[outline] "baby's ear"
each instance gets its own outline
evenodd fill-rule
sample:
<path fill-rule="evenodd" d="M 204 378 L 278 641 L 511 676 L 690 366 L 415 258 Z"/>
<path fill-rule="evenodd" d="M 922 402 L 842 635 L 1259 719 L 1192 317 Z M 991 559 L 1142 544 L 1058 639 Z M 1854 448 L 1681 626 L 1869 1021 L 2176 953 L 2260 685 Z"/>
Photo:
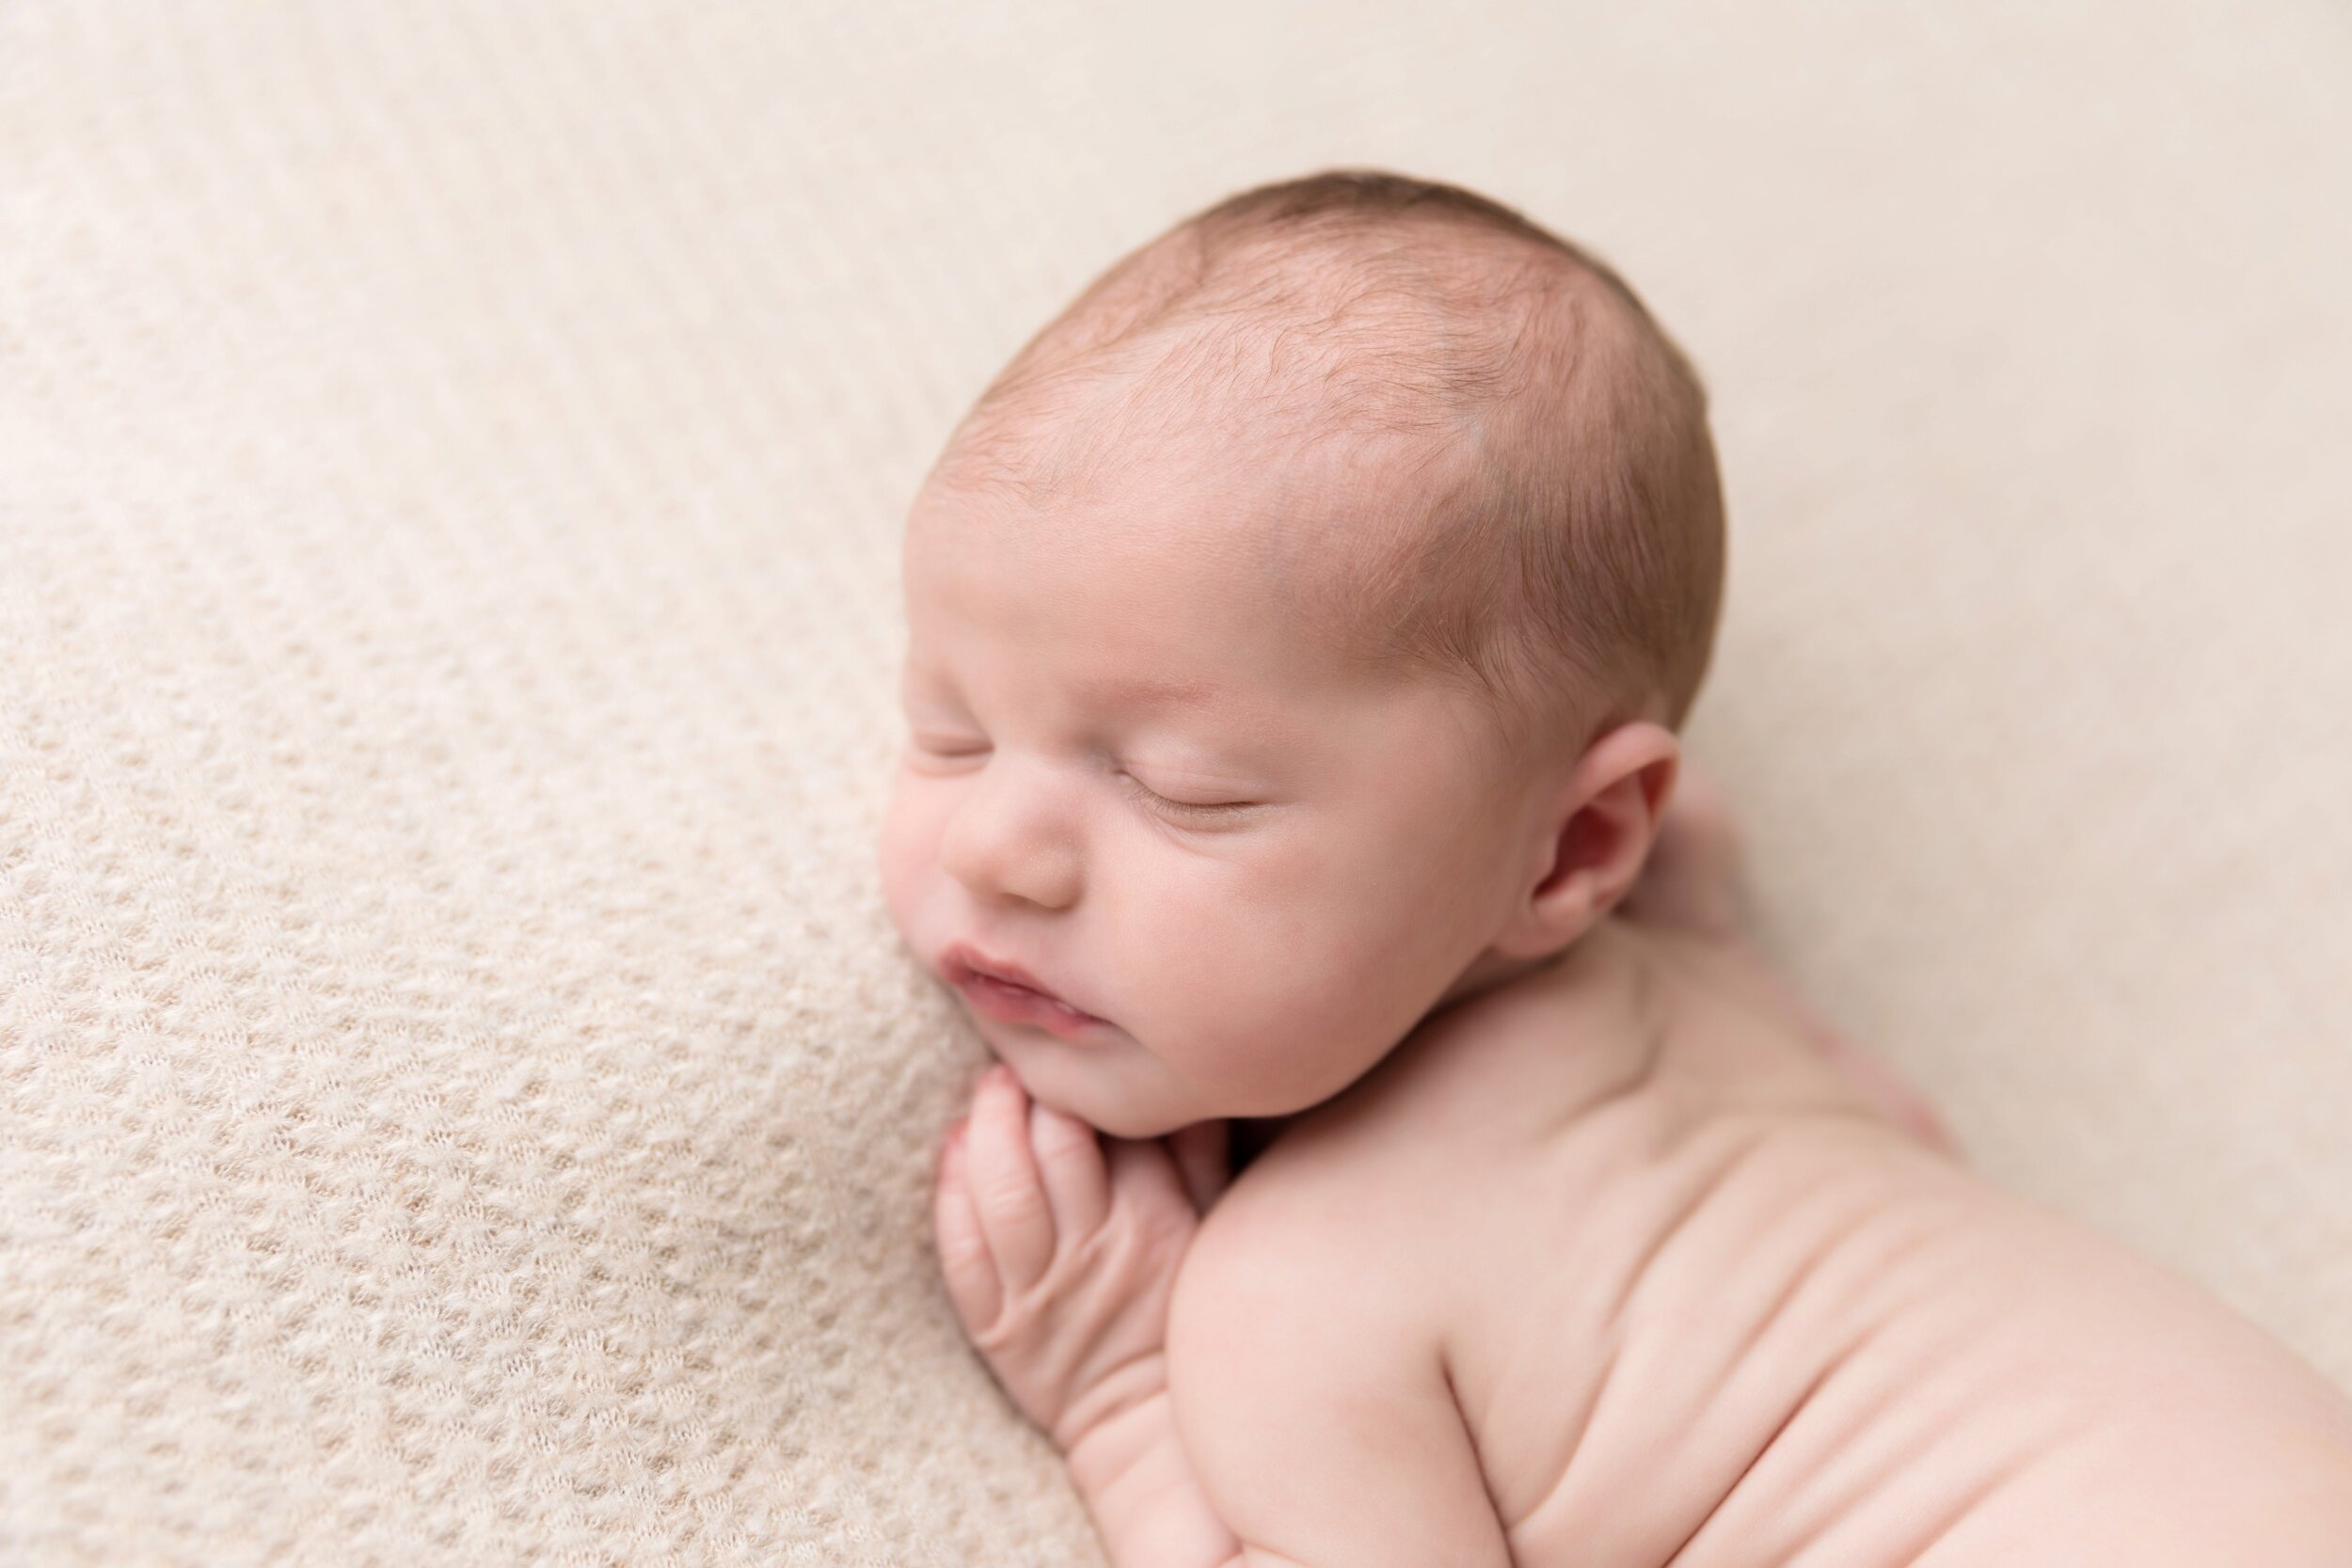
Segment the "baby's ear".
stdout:
<path fill-rule="evenodd" d="M 1497 947 L 1513 957 L 1541 958 L 1569 945 L 1623 897 L 1638 878 L 1672 794 L 1679 765 L 1679 743 L 1674 733 L 1648 720 L 1619 725 L 1597 737 L 1579 759 L 1544 820 L 1548 863 L 1525 891 L 1517 920 Z"/>

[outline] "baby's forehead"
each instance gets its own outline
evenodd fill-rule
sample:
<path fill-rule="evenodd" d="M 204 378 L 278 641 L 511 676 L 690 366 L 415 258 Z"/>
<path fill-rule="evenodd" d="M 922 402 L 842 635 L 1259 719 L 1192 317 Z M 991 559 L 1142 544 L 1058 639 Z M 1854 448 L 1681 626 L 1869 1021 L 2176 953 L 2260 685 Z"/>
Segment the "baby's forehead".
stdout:
<path fill-rule="evenodd" d="M 1104 575 L 1159 578 L 1171 595 L 1210 593 L 1253 599 L 1257 610 L 1325 647 L 1354 647 L 1366 606 L 1419 548 L 1434 520 L 1462 487 L 1470 448 L 1383 427 L 1315 422 L 1310 415 L 1204 400 L 1181 405 L 1138 405 L 1132 388 L 1107 381 L 1060 388 L 1050 406 L 997 413 L 987 424 L 962 432 L 930 479 L 911 518 L 911 537 L 929 531 L 1044 546 Z"/>
<path fill-rule="evenodd" d="M 1494 710 L 1459 679 L 1396 657 L 1387 626 L 1386 578 L 1412 578 L 1410 564 L 1381 564 L 1399 494 L 1426 480 L 1394 446 L 1327 444 L 1301 455 L 1162 441 L 1138 446 L 1087 484 L 1047 493 L 1008 483 L 928 486 L 909 528 L 911 678 L 919 663 L 940 687 L 984 686 L 1000 714 L 1048 723 L 1058 714 L 1119 724 L 1146 710 L 1184 720 L 1180 728 L 1219 755 L 1343 754 L 1362 730 L 1344 717 L 1405 698 L 1431 717 L 1430 744 L 1493 752 Z M 1090 600 L 1116 607 L 1101 615 L 1065 608 Z"/>

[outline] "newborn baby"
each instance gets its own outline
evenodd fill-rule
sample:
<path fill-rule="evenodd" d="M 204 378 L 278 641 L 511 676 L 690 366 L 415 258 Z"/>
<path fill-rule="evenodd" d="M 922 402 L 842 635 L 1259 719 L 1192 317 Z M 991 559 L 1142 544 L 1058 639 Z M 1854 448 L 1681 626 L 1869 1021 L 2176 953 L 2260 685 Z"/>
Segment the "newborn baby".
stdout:
<path fill-rule="evenodd" d="M 1057 1446 L 1116 1564 L 1501 1565 L 2352 1564 L 2352 1402 L 2250 1325 L 2168 1274 L 1970 1176 L 1900 1087 L 1834 1046 L 1741 940 L 1721 808 L 1677 796 L 1679 726 L 1708 666 L 1722 583 L 1723 512 L 1700 382 L 1626 285 L 1601 263 L 1479 197 L 1389 176 L 1342 173 L 1243 194 L 1120 262 L 1020 353 L 959 429 L 913 506 L 905 543 L 907 747 L 880 845 L 889 908 L 913 951 L 967 1003 L 998 1057 L 940 1159 L 936 1234 L 951 1301 L 1005 1389 Z M 1223 1190 L 1227 1118 L 1272 1138 Z"/>

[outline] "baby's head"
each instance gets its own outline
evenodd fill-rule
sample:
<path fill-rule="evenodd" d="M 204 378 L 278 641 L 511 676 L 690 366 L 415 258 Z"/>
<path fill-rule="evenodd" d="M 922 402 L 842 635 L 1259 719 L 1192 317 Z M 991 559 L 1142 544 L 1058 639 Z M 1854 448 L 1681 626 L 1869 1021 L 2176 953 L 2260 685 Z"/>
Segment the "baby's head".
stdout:
<path fill-rule="evenodd" d="M 913 505 L 905 542 L 907 746 L 880 843 L 889 909 L 913 949 L 971 1004 L 984 1036 L 1036 1098 L 1120 1136 L 1149 1137 L 1209 1117 L 1281 1117 L 1325 1101 L 1370 1069 L 1430 1013 L 1559 956 L 1631 885 L 1675 780 L 1677 729 L 1708 666 L 1723 578 L 1723 509 L 1700 380 L 1626 286 L 1601 263 L 1470 193 L 1381 174 L 1330 174 L 1245 193 L 1188 220 L 1118 263 L 1018 354 L 959 427 Z M 1063 1007 L 973 974 L 1022 974 Z"/>

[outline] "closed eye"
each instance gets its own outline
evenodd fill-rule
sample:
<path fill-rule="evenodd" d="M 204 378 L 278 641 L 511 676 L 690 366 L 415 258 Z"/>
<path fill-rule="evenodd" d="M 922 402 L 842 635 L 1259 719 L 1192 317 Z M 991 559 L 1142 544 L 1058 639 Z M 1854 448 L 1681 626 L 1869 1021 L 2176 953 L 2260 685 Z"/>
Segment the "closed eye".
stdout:
<path fill-rule="evenodd" d="M 1191 802 L 1173 800 L 1152 790 L 1130 774 L 1120 774 L 1132 793 L 1139 797 L 1150 808 L 1179 817 L 1203 821 L 1230 819 L 1254 808 L 1259 802 L 1244 801 L 1214 802 Z"/>
<path fill-rule="evenodd" d="M 984 757 L 993 749 L 987 743 L 946 739 L 941 737 L 916 736 L 910 738 L 910 762 L 914 757 L 934 761 L 957 761 Z"/>
<path fill-rule="evenodd" d="M 929 754 L 950 757 L 961 757 L 985 753 L 992 749 L 988 742 L 916 733 L 910 736 L 911 744 Z"/>

